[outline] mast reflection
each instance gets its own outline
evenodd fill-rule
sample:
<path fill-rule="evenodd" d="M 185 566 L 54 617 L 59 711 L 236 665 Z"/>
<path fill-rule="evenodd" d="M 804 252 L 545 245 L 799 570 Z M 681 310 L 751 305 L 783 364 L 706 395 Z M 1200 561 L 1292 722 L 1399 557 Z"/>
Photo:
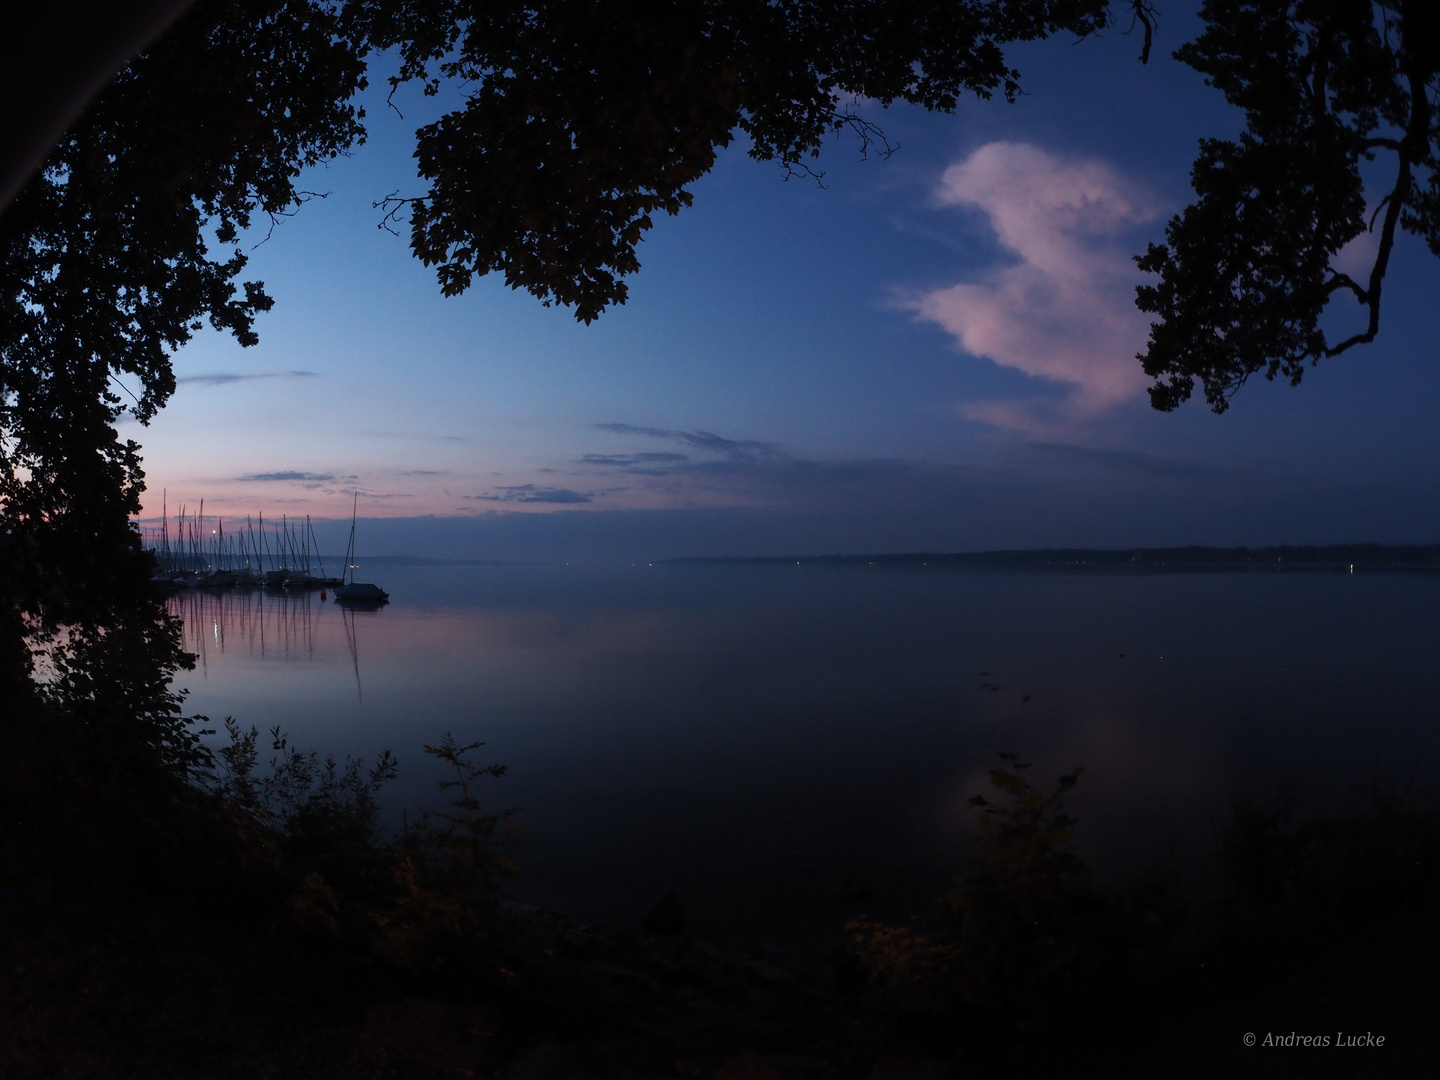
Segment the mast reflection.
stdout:
<path fill-rule="evenodd" d="M 168 611 L 183 622 L 182 640 L 186 650 L 196 655 L 198 668 L 204 673 L 211 651 L 221 654 L 241 649 L 256 660 L 316 660 L 316 624 L 323 605 L 309 592 L 284 593 L 265 591 L 220 591 L 186 590 L 172 595 L 167 602 Z"/>

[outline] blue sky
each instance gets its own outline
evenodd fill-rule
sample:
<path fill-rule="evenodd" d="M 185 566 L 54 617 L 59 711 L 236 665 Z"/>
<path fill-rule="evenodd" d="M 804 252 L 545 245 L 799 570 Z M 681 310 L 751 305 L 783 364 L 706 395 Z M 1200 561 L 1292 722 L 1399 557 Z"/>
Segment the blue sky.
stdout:
<path fill-rule="evenodd" d="M 150 485 L 145 514 L 206 499 L 206 513 L 347 517 L 357 488 L 371 552 L 553 558 L 1089 545 L 1435 540 L 1440 534 L 1434 305 L 1440 270 L 1415 238 L 1405 237 L 1391 266 L 1381 342 L 1311 370 L 1301 388 L 1254 382 L 1220 418 L 1195 405 L 1166 416 L 1149 410 L 1134 353 L 1143 346 L 1144 322 L 1130 301 L 1138 278 L 1129 260 L 1189 198 L 1188 170 L 1199 136 L 1233 133 L 1238 117 L 1167 53 L 1194 30 L 1180 17 L 1166 19 L 1152 65 L 1138 65 L 1135 37 L 1041 43 L 1014 52 L 1028 94 L 1017 104 L 966 102 L 954 116 L 872 110 L 900 151 L 861 163 L 855 140 L 836 138 L 822 158 L 825 188 L 749 160 L 738 144 L 694 190 L 695 206 L 649 233 L 628 302 L 588 328 L 491 278 L 448 300 L 402 239 L 380 231 L 373 203 L 391 191 L 416 194 L 410 135 L 438 106 L 410 94 L 397 97 L 403 118 L 369 94 L 370 142 L 351 157 L 314 171 L 302 185 L 323 192 L 251 251 L 251 270 L 277 300 L 251 350 L 207 333 L 175 357 L 179 392 L 150 428 L 126 427 L 143 445 Z"/>

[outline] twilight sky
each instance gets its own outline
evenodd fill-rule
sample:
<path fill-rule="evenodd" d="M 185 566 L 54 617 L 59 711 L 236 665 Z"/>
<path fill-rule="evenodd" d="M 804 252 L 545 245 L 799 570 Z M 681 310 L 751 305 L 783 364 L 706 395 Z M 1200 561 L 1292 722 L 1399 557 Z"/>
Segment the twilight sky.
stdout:
<path fill-rule="evenodd" d="M 369 93 L 369 144 L 302 182 L 329 197 L 310 202 L 251 251 L 251 271 L 277 300 L 251 350 L 208 332 L 175 357 L 180 390 L 150 428 L 122 427 L 143 444 L 150 486 L 145 515 L 205 499 L 206 514 L 305 514 L 345 520 L 359 488 L 367 552 L 509 558 L 651 558 L 672 555 L 971 549 L 1022 546 L 1440 540 L 1440 380 L 1434 344 L 1440 265 L 1408 234 L 1392 260 L 1380 342 L 1312 369 L 1301 388 L 1252 382 L 1222 418 L 1195 404 L 1169 416 L 1149 410 L 1137 360 L 1147 325 L 1131 299 L 1139 277 L 1130 259 L 1189 198 L 1188 171 L 1198 137 L 1233 133 L 1237 116 L 1168 53 L 1195 29 L 1176 15 L 1162 25 L 1155 61 L 1142 68 L 1134 36 L 1043 43 L 1013 52 L 1028 93 L 1018 104 L 966 102 L 955 116 L 872 110 L 900 151 L 862 163 L 854 140 L 835 139 L 820 162 L 826 185 L 790 180 L 732 147 L 695 190 L 695 206 L 649 233 L 628 302 L 589 327 L 488 277 L 460 298 L 442 299 L 432 273 L 410 257 L 407 241 L 380 230 L 374 203 L 389 192 L 416 194 L 410 134 L 438 108 L 414 94 L 396 96 L 403 118 Z M 343 548 L 338 523 L 322 531 L 322 548 Z M 1347 302 L 1333 317 L 1359 320 Z"/>

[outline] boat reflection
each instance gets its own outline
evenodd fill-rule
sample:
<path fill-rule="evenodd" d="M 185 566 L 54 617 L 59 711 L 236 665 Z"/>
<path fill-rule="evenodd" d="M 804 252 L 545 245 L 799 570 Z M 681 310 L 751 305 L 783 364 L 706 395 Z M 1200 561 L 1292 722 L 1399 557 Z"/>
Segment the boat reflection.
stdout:
<path fill-rule="evenodd" d="M 209 678 L 212 659 L 220 669 L 222 656 L 226 665 L 246 662 L 313 663 L 318 670 L 333 665 L 345 654 L 338 644 L 342 630 L 354 675 L 357 698 L 363 699 L 359 660 L 359 622 L 374 616 L 385 604 L 358 602 L 327 603 L 324 593 L 278 591 L 225 591 L 188 590 L 171 595 L 166 601 L 170 614 L 182 620 L 182 646 L 196 657 L 197 672 L 203 680 Z M 280 672 L 272 670 L 266 679 L 273 682 Z"/>
<path fill-rule="evenodd" d="M 358 642 L 358 629 L 353 605 L 341 604 L 341 612 L 354 672 L 357 696 L 357 700 L 363 703 L 363 690 L 361 682 Z"/>
<path fill-rule="evenodd" d="M 257 660 L 315 660 L 317 622 L 324 607 L 311 593 L 274 593 L 267 591 L 225 591 L 185 590 L 167 598 L 167 610 L 183 622 L 182 639 L 185 649 L 196 656 L 198 666 L 204 671 L 211 654 L 239 651 Z"/>

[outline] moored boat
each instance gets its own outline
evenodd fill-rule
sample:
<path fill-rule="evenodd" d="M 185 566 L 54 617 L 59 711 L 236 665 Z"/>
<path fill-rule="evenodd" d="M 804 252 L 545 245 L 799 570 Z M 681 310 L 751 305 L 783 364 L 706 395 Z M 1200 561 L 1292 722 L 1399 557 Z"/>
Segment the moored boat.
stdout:
<path fill-rule="evenodd" d="M 358 582 L 354 581 L 355 561 L 355 540 L 356 512 L 358 508 L 358 490 L 352 504 L 352 523 L 346 557 L 345 579 L 343 583 L 334 587 L 333 593 L 336 603 L 360 605 L 372 605 L 377 606 L 388 602 L 389 594 L 377 585 L 369 582 Z"/>
<path fill-rule="evenodd" d="M 388 601 L 389 594 L 375 584 L 366 582 L 351 582 L 334 588 L 334 596 L 337 602 L 351 601 L 372 602 Z"/>

